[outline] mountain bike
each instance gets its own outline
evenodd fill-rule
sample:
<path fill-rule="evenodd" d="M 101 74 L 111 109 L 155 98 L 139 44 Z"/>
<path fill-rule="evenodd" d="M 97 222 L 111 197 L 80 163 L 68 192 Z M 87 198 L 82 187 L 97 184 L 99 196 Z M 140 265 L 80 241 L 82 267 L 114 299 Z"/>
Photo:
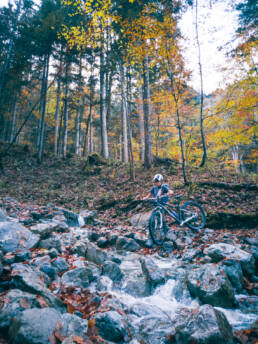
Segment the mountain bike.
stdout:
<path fill-rule="evenodd" d="M 166 214 L 173 219 L 176 224 L 177 222 L 181 228 L 184 225 L 195 231 L 198 231 L 204 227 L 206 222 L 206 216 L 204 211 L 198 203 L 194 201 L 188 201 L 181 206 L 181 195 L 176 196 L 172 197 L 177 200 L 177 205 L 162 203 L 162 198 L 154 198 L 148 200 L 152 201 L 155 207 L 151 215 L 149 222 L 149 229 L 150 235 L 154 243 L 160 246 L 164 241 L 167 233 L 164 227 L 164 215 Z"/>

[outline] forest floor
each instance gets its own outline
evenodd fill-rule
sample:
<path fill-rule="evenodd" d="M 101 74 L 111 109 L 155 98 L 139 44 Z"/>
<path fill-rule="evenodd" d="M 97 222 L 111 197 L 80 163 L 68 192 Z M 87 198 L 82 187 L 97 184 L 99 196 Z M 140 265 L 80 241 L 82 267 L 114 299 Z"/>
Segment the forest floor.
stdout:
<path fill-rule="evenodd" d="M 77 213 L 84 209 L 97 210 L 100 222 L 99 226 L 88 226 L 90 230 L 99 232 L 100 236 L 105 237 L 107 231 L 120 235 L 128 235 L 133 230 L 129 221 L 132 215 L 146 211 L 146 205 L 134 199 L 140 195 L 146 195 L 152 186 L 152 179 L 154 174 L 161 173 L 165 176 L 165 181 L 175 193 L 183 195 L 183 201 L 195 198 L 203 207 L 208 216 L 208 222 L 214 214 L 215 220 L 212 224 L 208 223 L 206 227 L 218 229 L 209 244 L 223 242 L 230 239 L 233 245 L 243 244 L 248 246 L 248 241 L 256 237 L 255 222 L 257 227 L 256 203 L 257 195 L 257 184 L 254 176 L 242 176 L 214 167 L 188 170 L 188 176 L 191 184 L 184 186 L 182 172 L 180 166 L 174 162 L 170 166 L 160 163 L 148 170 L 144 170 L 139 164 L 136 168 L 136 181 L 130 181 L 128 166 L 118 162 L 105 162 L 98 164 L 86 165 L 86 159 L 73 156 L 64 160 L 52 156 L 44 157 L 43 162 L 39 165 L 36 160 L 35 154 L 25 149 L 21 146 L 16 146 L 7 157 L 3 159 L 3 170 L 0 176 L 0 204 L 7 212 L 10 217 L 14 215 L 22 222 L 35 213 L 44 213 L 46 207 L 51 208 L 57 206 L 69 209 Z M 254 343 L 250 331 L 243 330 L 235 334 L 240 343 Z M 196 235 L 192 244 L 195 249 L 203 250 L 207 244 L 200 236 Z M 160 247 L 153 248 L 143 248 L 137 253 L 145 255 L 151 255 L 157 253 L 164 253 Z M 180 258 L 184 255 L 188 248 L 186 244 L 181 244 L 173 251 L 175 256 Z M 246 280 L 246 289 L 251 292 L 257 285 Z M 246 342 L 243 336 L 247 336 L 251 340 Z M 4 340 L 0 337 L 0 343 L 7 344 Z M 184 230 L 174 226 L 177 231 Z M 198 257 L 194 263 L 198 263 Z"/>
<path fill-rule="evenodd" d="M 154 174 L 163 173 L 166 182 L 175 193 L 183 195 L 183 200 L 195 199 L 200 203 L 208 214 L 224 214 L 236 216 L 255 215 L 256 211 L 257 187 L 254 174 L 250 177 L 238 175 L 215 166 L 201 169 L 193 169 L 188 172 L 190 185 L 184 186 L 181 167 L 175 163 L 169 166 L 165 164 L 159 164 L 146 171 L 139 164 L 136 168 L 136 181 L 130 181 L 128 166 L 118 162 L 111 162 L 99 165 L 89 165 L 85 167 L 86 163 L 85 159 L 73 156 L 65 160 L 52 156 L 44 158 L 43 162 L 39 165 L 36 160 L 35 154 L 25 149 L 21 146 L 16 146 L 7 157 L 3 159 L 4 173 L 0 173 L 0 197 L 12 197 L 23 203 L 29 204 L 46 205 L 50 203 L 76 211 L 83 209 L 98 209 L 100 217 L 116 219 L 123 222 L 127 220 L 136 207 L 141 208 L 134 200 L 137 195 L 146 195 L 152 186 L 152 179 Z"/>

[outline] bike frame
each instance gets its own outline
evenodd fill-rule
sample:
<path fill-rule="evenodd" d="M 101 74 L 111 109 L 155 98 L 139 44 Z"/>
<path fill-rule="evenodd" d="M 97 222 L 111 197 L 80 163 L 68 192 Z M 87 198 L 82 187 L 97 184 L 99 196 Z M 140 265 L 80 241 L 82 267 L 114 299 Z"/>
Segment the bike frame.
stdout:
<path fill-rule="evenodd" d="M 180 223 L 182 218 L 181 213 L 180 203 L 180 199 L 178 199 L 177 204 L 177 205 L 173 207 L 172 205 L 166 206 L 168 205 L 162 205 L 164 204 L 160 203 L 158 199 L 155 199 L 155 202 L 159 203 L 155 206 L 154 211 L 157 210 L 162 210 L 170 216 L 175 220 L 176 220 L 176 222 Z M 172 208 L 177 210 L 176 214 L 177 216 L 174 215 L 169 208 Z"/>

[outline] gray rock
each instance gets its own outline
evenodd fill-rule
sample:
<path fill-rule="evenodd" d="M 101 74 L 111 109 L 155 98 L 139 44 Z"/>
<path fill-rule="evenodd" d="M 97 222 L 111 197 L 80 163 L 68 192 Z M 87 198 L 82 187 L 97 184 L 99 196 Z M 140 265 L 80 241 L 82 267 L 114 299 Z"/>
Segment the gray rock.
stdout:
<path fill-rule="evenodd" d="M 79 218 L 78 214 L 75 213 L 69 210 L 65 209 L 62 210 L 67 222 L 68 226 L 74 227 L 78 227 L 79 225 Z"/>
<path fill-rule="evenodd" d="M 135 297 L 146 297 L 151 295 L 151 287 L 149 283 L 147 283 L 145 279 L 141 277 L 136 278 L 136 277 L 133 279 L 127 279 L 123 284 L 123 291 L 127 292 L 126 293 Z"/>
<path fill-rule="evenodd" d="M 57 257 L 59 253 L 58 252 L 55 248 L 51 248 L 53 249 L 50 249 L 48 253 L 51 259 L 52 258 L 56 258 Z"/>
<path fill-rule="evenodd" d="M 37 269 L 29 265 L 25 265 L 21 263 L 15 263 L 17 264 L 12 264 L 12 286 L 15 288 L 35 294 L 40 293 L 40 292 L 45 290 L 46 288 L 50 283 L 49 277 L 45 274 Z"/>
<path fill-rule="evenodd" d="M 199 309 L 189 313 L 188 317 L 185 317 L 183 323 L 176 327 L 176 333 L 175 338 L 177 344 L 190 344 L 194 343 L 199 344 L 228 344 L 233 343 L 233 338 L 232 329 L 225 316 L 223 313 L 215 309 L 209 305 L 202 305 Z"/>
<path fill-rule="evenodd" d="M 227 260 L 223 261 L 223 268 L 226 274 L 232 285 L 236 290 L 238 292 L 242 291 L 243 286 L 244 284 L 244 280 L 242 268 L 240 262 L 233 260 Z"/>
<path fill-rule="evenodd" d="M 50 249 L 54 248 L 59 252 L 61 252 L 61 242 L 60 238 L 56 237 L 52 237 L 44 240 L 41 240 L 39 246 L 42 248 L 46 249 Z"/>
<path fill-rule="evenodd" d="M 215 244 L 210 246 L 204 250 L 204 253 L 210 256 L 213 260 L 213 261 L 218 262 L 222 260 L 223 259 L 235 260 L 240 262 L 242 267 L 243 272 L 248 275 L 252 275 L 254 273 L 255 269 L 255 261 L 253 256 L 247 252 L 244 251 L 232 245 L 227 244 L 223 243 L 218 243 L 220 244 Z"/>
<path fill-rule="evenodd" d="M 144 247 L 145 247 L 145 245 L 148 239 L 145 235 L 142 235 L 138 233 L 137 232 L 134 236 L 134 240 L 140 245 Z"/>
<path fill-rule="evenodd" d="M 87 334 L 88 326 L 88 321 L 77 316 L 72 314 L 66 313 L 62 315 L 62 327 L 60 331 L 60 332 L 64 337 L 68 337 L 72 335 L 76 336 L 80 336 L 81 338 L 86 339 L 87 337 L 86 332 Z"/>
<path fill-rule="evenodd" d="M 141 249 L 141 248 L 134 239 L 127 238 L 123 237 L 119 237 L 116 242 L 116 250 L 123 250 L 133 252 Z"/>
<path fill-rule="evenodd" d="M 142 270 L 143 273 L 148 283 L 149 282 L 151 286 L 151 287 L 155 287 L 161 284 L 165 283 L 165 279 L 164 275 L 157 265 L 154 262 L 151 258 L 142 257 L 140 259 Z"/>
<path fill-rule="evenodd" d="M 39 308 L 34 308 L 23 311 L 17 318 L 15 318 L 9 330 L 9 338 L 13 344 L 47 344 L 51 341 L 48 339 L 52 336 L 53 338 L 53 333 L 56 328 L 61 321 L 61 315 L 55 309 L 51 308 L 37 309 Z"/>
<path fill-rule="evenodd" d="M 45 238 L 49 237 L 52 232 L 55 231 L 56 224 L 54 223 L 40 223 L 30 227 L 30 231 L 35 234 L 39 234 L 41 239 L 45 239 Z"/>
<path fill-rule="evenodd" d="M 22 262 L 27 261 L 31 259 L 31 252 L 26 250 L 22 250 L 24 251 L 17 252 L 17 254 L 15 256 L 15 261 L 18 262 Z"/>
<path fill-rule="evenodd" d="M 152 211 L 148 211 L 150 212 L 146 212 L 133 215 L 130 219 L 130 222 L 133 227 L 148 227 L 149 223 L 149 221 Z"/>
<path fill-rule="evenodd" d="M 97 246 L 100 248 L 105 248 L 109 246 L 110 245 L 110 241 L 108 240 L 104 237 L 100 237 L 97 241 Z"/>
<path fill-rule="evenodd" d="M 108 276 L 112 281 L 116 282 L 120 281 L 123 277 L 123 273 L 122 273 L 120 268 L 119 265 L 111 261 L 106 261 L 108 262 L 105 262 L 102 268 L 102 272 L 103 274 Z"/>
<path fill-rule="evenodd" d="M 108 257 L 106 252 L 101 250 L 102 249 L 96 248 L 93 244 L 89 244 L 86 250 L 85 256 L 86 260 L 93 262 L 93 263 L 101 265 L 104 264 L 105 261 L 108 260 Z"/>
<path fill-rule="evenodd" d="M 190 249 L 186 251 L 183 257 L 183 260 L 190 261 L 191 261 L 196 257 L 202 253 L 200 249 Z"/>
<path fill-rule="evenodd" d="M 83 241 L 80 240 L 78 241 L 71 247 L 70 252 L 73 254 L 77 254 L 79 256 L 85 257 L 85 255 L 87 248 L 87 243 Z"/>
<path fill-rule="evenodd" d="M 67 272 L 63 274 L 61 279 L 62 283 L 69 287 L 87 288 L 89 285 L 93 280 L 93 275 L 91 269 L 87 268 L 75 268 L 75 269 L 68 271 Z"/>
<path fill-rule="evenodd" d="M 4 212 L 6 211 L 0 208 L 0 222 L 4 222 L 8 221 L 8 217 L 6 212 Z"/>
<path fill-rule="evenodd" d="M 190 271 L 187 277 L 187 286 L 190 292 L 193 297 L 198 297 L 203 303 L 207 303 L 215 306 L 228 307 L 232 307 L 234 304 L 234 292 L 231 284 L 223 270 L 212 264 L 206 264 L 199 268 Z"/>
<path fill-rule="evenodd" d="M 12 288 L 17 288 L 26 292 L 34 294 L 41 295 L 46 301 L 49 307 L 53 307 L 57 308 L 62 313 L 64 305 L 62 301 L 49 291 L 49 289 L 45 286 L 50 284 L 50 279 L 46 274 L 31 266 L 22 264 L 21 263 L 12 265 L 13 270 L 12 271 L 12 279 L 11 284 Z"/>
<path fill-rule="evenodd" d="M 36 308 L 36 307 L 40 308 L 40 305 L 36 296 L 26 292 L 17 289 L 13 289 L 6 294 L 2 296 L 2 303 L 0 315 L 0 333 L 7 335 L 9 327 L 10 327 L 12 320 L 16 318 L 22 311 L 28 308 Z"/>
<path fill-rule="evenodd" d="M 127 332 L 122 316 L 118 313 L 114 311 L 109 311 L 105 313 L 98 313 L 95 317 L 96 326 L 100 335 L 105 339 L 116 343 L 120 342 L 124 342 L 124 338 L 127 336 Z"/>
<path fill-rule="evenodd" d="M 26 249 L 27 250 L 34 247 L 38 244 L 39 240 L 39 235 L 32 234 L 31 232 L 19 223 L 9 222 L 0 222 L 0 249 L 4 252 L 13 252 L 17 250 L 22 250 Z"/>
<path fill-rule="evenodd" d="M 97 286 L 96 285 L 97 289 L 97 290 L 102 291 L 104 291 L 111 290 L 111 289 L 113 285 L 113 281 L 107 276 L 102 276 L 98 279 Z"/>
<path fill-rule="evenodd" d="M 101 236 L 101 234 L 93 231 L 89 233 L 88 238 L 89 240 L 94 242 L 98 240 Z"/>
<path fill-rule="evenodd" d="M 69 266 L 64 258 L 60 257 L 56 257 L 58 258 L 52 262 L 52 266 L 56 269 L 58 273 L 61 273 L 67 271 L 69 268 Z"/>
<path fill-rule="evenodd" d="M 97 211 L 94 210 L 92 211 L 84 209 L 85 210 L 80 211 L 79 216 L 81 216 L 85 224 L 90 224 L 94 223 L 96 218 L 97 218 Z"/>

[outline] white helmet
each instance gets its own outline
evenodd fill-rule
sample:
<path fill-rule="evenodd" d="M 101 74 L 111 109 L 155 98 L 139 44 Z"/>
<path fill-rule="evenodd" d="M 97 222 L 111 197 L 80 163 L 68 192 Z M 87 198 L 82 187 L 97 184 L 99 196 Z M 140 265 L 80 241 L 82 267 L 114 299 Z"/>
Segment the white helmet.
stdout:
<path fill-rule="evenodd" d="M 160 174 L 156 174 L 153 179 L 153 183 L 154 182 L 162 181 L 163 180 L 163 176 Z"/>

